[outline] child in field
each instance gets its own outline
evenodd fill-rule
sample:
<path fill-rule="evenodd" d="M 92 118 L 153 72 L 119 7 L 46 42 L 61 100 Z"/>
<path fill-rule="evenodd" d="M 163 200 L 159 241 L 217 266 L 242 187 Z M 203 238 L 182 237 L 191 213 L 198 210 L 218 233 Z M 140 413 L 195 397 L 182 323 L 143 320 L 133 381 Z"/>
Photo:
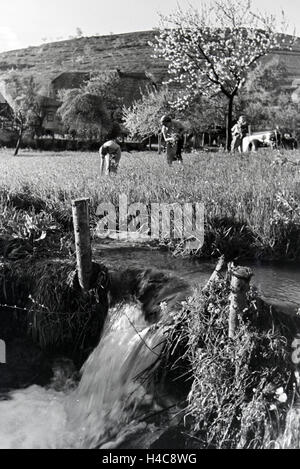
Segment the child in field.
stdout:
<path fill-rule="evenodd" d="M 117 173 L 119 164 L 121 157 L 121 147 L 117 142 L 115 138 L 106 142 L 101 146 L 99 151 L 100 157 L 100 175 L 108 176 L 112 173 Z"/>
<path fill-rule="evenodd" d="M 173 161 L 178 161 L 183 162 L 182 157 L 182 151 L 184 143 L 184 135 L 185 129 L 183 125 L 180 121 L 172 120 L 171 117 L 166 115 L 161 118 L 162 129 L 162 134 L 167 145 L 167 161 L 169 165 L 172 165 Z"/>

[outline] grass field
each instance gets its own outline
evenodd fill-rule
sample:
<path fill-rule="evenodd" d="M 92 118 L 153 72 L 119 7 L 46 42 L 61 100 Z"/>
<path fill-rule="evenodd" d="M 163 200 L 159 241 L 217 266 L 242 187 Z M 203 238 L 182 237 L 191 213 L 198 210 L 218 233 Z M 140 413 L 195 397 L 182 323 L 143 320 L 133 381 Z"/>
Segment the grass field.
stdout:
<path fill-rule="evenodd" d="M 123 153 L 119 173 L 110 177 L 99 177 L 99 158 L 97 153 L 78 153 L 66 152 L 60 153 L 24 151 L 17 157 L 13 157 L 11 151 L 5 150 L 0 152 L 0 192 L 3 207 L 9 217 L 8 205 L 27 210 L 29 206 L 33 206 L 41 211 L 38 218 L 43 218 L 43 223 L 51 223 L 51 217 L 61 220 L 71 220 L 71 199 L 86 196 L 92 199 L 92 215 L 100 202 L 111 202 L 117 205 L 119 194 L 127 194 L 129 203 L 138 202 L 146 203 L 165 202 L 204 202 L 206 213 L 205 242 L 203 249 L 198 255 L 207 257 L 217 256 L 221 251 L 231 257 L 237 257 L 273 259 L 300 259 L 300 165 L 296 165 L 300 152 L 280 152 L 267 150 L 254 154 L 197 153 L 184 156 L 184 166 L 175 163 L 170 169 L 166 164 L 164 155 L 158 155 L 154 152 L 134 153 Z M 5 224 L 2 217 L 1 229 L 5 232 Z"/>
<path fill-rule="evenodd" d="M 169 168 L 163 155 L 152 153 L 124 153 L 118 174 L 111 177 L 99 177 L 99 155 L 90 153 L 48 153 L 22 152 L 15 159 L 9 151 L 1 151 L 0 156 L 0 234 L 29 239 L 39 238 L 43 232 L 58 227 L 66 239 L 72 237 L 71 199 L 90 196 L 93 222 L 96 208 L 100 202 L 118 203 L 118 194 L 127 194 L 129 203 L 140 202 L 148 204 L 158 202 L 204 202 L 206 211 L 205 244 L 199 256 L 219 256 L 222 252 L 229 258 L 300 259 L 300 191 L 299 164 L 300 152 L 280 152 L 263 151 L 256 154 L 230 155 L 223 153 L 199 153 L 184 155 L 184 166 L 176 164 Z M 247 320 L 243 321 L 235 341 L 228 340 L 228 301 L 230 286 L 226 279 L 222 279 L 210 289 L 209 294 L 198 292 L 188 301 L 174 321 L 174 344 L 183 344 L 190 369 L 192 384 L 187 411 L 187 415 L 199 447 L 238 448 L 299 447 L 298 415 L 293 406 L 295 389 L 290 362 L 292 335 L 291 319 L 273 315 L 272 309 L 261 302 L 254 291 L 250 294 Z M 51 289 L 48 260 L 41 259 L 46 274 L 41 289 L 42 296 L 36 306 L 38 316 Z M 282 389 L 289 400 L 281 402 L 275 392 Z M 58 337 L 57 330 L 52 326 L 46 338 Z M 56 256 L 51 245 L 48 254 Z M 54 277 L 55 286 L 61 287 L 60 282 Z M 16 274 L 16 264 L 12 263 L 12 272 Z M 63 282 L 61 292 L 66 293 Z M 22 267 L 22 274 L 28 271 Z"/>

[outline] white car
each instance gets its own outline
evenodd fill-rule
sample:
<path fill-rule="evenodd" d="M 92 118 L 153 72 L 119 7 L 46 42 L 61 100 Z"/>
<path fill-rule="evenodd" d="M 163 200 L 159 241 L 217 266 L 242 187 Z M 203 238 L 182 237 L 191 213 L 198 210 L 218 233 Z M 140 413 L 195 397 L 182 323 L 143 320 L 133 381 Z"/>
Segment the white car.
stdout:
<path fill-rule="evenodd" d="M 257 151 L 261 147 L 293 149 L 297 148 L 297 142 L 295 138 L 289 132 L 281 134 L 278 130 L 270 130 L 258 132 L 255 132 L 250 135 L 243 138 L 242 145 L 242 152 Z"/>

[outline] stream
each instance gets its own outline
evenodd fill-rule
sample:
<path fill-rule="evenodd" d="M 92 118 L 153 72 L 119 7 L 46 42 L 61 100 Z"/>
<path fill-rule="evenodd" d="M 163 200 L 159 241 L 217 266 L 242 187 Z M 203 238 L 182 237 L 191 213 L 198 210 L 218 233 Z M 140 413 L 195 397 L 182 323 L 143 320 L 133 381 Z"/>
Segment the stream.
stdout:
<path fill-rule="evenodd" d="M 133 302 L 114 306 L 109 312 L 100 343 L 89 356 L 81 371 L 81 378 L 79 384 L 68 367 L 57 365 L 50 385 L 43 387 L 35 385 L 25 389 L 10 392 L 0 403 L 0 449 L 87 448 L 111 449 L 126 445 L 126 440 L 138 432 L 147 432 L 147 435 L 159 436 L 159 430 L 154 422 L 149 422 L 145 416 L 161 411 L 161 400 L 155 397 L 141 379 L 138 383 L 135 377 L 141 375 L 145 370 L 155 366 L 159 352 L 163 344 L 163 331 L 159 328 L 153 328 L 145 319 L 140 305 Z M 155 269 L 178 276 L 193 285 L 205 284 L 215 267 L 215 263 L 175 258 L 169 253 L 153 249 L 96 244 L 94 248 L 94 260 L 102 262 L 114 270 L 121 270 L 126 268 Z M 257 287 L 261 296 L 271 303 L 295 314 L 300 307 L 300 268 L 294 265 L 274 264 L 246 264 L 254 270 L 253 282 Z"/>
<path fill-rule="evenodd" d="M 108 243 L 107 245 L 96 245 L 94 248 L 95 257 L 106 264 L 119 269 L 131 267 L 144 269 L 153 268 L 182 278 L 193 285 L 204 285 L 209 278 L 215 267 L 215 262 L 207 262 L 200 260 L 175 257 L 168 252 L 155 249 L 149 249 L 141 247 L 123 246 L 116 247 Z M 241 264 L 251 268 L 254 274 L 252 282 L 257 288 L 260 295 L 265 301 L 288 312 L 296 313 L 300 307 L 300 266 L 295 264 L 287 263 L 262 263 L 245 262 Z"/>

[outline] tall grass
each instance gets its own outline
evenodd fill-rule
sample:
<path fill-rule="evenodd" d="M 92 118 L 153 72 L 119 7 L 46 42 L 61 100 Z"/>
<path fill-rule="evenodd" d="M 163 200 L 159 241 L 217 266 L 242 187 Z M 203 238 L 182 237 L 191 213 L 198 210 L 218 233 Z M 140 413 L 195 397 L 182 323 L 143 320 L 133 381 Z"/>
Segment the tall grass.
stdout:
<path fill-rule="evenodd" d="M 259 299 L 254 288 L 249 293 L 247 299 L 247 307 L 244 311 L 234 340 L 228 338 L 228 329 L 230 282 L 228 278 L 218 280 L 205 292 L 196 289 L 193 296 L 187 299 L 182 310 L 174 315 L 173 325 L 170 329 L 169 349 L 167 347 L 168 367 L 173 369 L 173 384 L 179 389 L 182 379 L 191 383 L 185 413 L 186 432 L 191 435 L 197 447 L 203 449 L 212 448 L 223 449 L 250 448 L 299 447 L 299 411 L 294 406 L 295 401 L 296 381 L 294 374 L 294 366 L 291 359 L 291 343 L 299 327 L 299 318 L 285 315 L 275 311 Z"/>
<path fill-rule="evenodd" d="M 288 162 L 281 164 L 284 160 L 285 154 L 267 150 L 256 154 L 232 155 L 221 153 L 200 153 L 185 155 L 183 167 L 175 164 L 170 168 L 166 165 L 165 156 L 152 153 L 124 153 L 121 161 L 119 173 L 111 177 L 99 177 L 99 159 L 97 154 L 68 152 L 62 153 L 45 153 L 25 152 L 16 159 L 3 150 L 0 154 L 0 199 L 4 205 L 10 203 L 18 208 L 27 210 L 26 203 L 50 214 L 67 226 L 71 225 L 71 199 L 86 196 L 91 198 L 93 220 L 98 203 L 111 202 L 117 206 L 119 194 L 126 194 L 129 203 L 140 202 L 147 204 L 158 202 L 170 203 L 201 202 L 205 203 L 206 217 L 205 244 L 199 255 L 206 256 L 219 255 L 222 251 L 229 256 L 300 259 L 300 214 L 299 203 L 300 199 L 299 166 Z M 294 152 L 285 152 L 290 160 L 296 161 L 300 153 Z"/>
<path fill-rule="evenodd" d="M 230 258 L 241 256 L 248 257 L 300 259 L 300 201 L 299 166 L 295 163 L 300 154 L 296 152 L 286 153 L 291 161 L 283 164 L 285 155 L 267 151 L 256 154 L 232 155 L 221 153 L 198 153 L 185 156 L 183 166 L 168 167 L 164 155 L 159 156 L 153 153 L 123 154 L 119 173 L 111 177 L 100 178 L 98 155 L 85 153 L 40 153 L 26 152 L 16 159 L 4 150 L 0 155 L 0 235 L 10 237 L 20 237 L 35 242 L 44 232 L 61 230 L 64 235 L 71 231 L 71 199 L 88 196 L 91 200 L 92 222 L 96 222 L 96 209 L 99 203 L 111 202 L 117 206 L 119 194 L 127 194 L 129 203 L 140 202 L 147 204 L 158 202 L 172 203 L 203 202 L 206 210 L 205 245 L 199 254 L 203 256 L 217 256 L 224 252 Z M 184 366 L 188 361 L 192 383 L 187 411 L 194 435 L 200 447 L 233 448 L 259 448 L 273 446 L 293 446 L 294 433 L 288 423 L 288 407 L 294 399 L 293 370 L 290 360 L 290 345 L 292 338 L 293 324 L 282 324 L 282 318 L 277 318 L 269 308 L 260 304 L 255 292 L 250 293 L 247 320 L 242 325 L 236 341 L 229 341 L 227 331 L 229 283 L 222 279 L 206 295 L 199 291 L 186 304 L 180 313 L 179 326 L 183 325 L 183 343 L 187 345 Z M 73 298 L 73 291 L 57 278 L 55 266 L 50 279 L 46 260 L 41 262 L 41 271 L 34 275 L 41 296 L 36 296 L 36 308 L 31 308 L 40 340 L 54 342 L 65 337 L 65 332 L 70 330 L 68 320 L 57 326 L 56 321 L 61 309 L 66 310 L 65 293 Z M 44 316 L 39 315 L 49 289 L 56 299 Z M 279 401 L 276 391 L 282 387 L 288 398 L 287 403 Z M 11 272 L 16 275 L 16 263 Z M 69 311 L 72 315 L 76 308 Z"/>

